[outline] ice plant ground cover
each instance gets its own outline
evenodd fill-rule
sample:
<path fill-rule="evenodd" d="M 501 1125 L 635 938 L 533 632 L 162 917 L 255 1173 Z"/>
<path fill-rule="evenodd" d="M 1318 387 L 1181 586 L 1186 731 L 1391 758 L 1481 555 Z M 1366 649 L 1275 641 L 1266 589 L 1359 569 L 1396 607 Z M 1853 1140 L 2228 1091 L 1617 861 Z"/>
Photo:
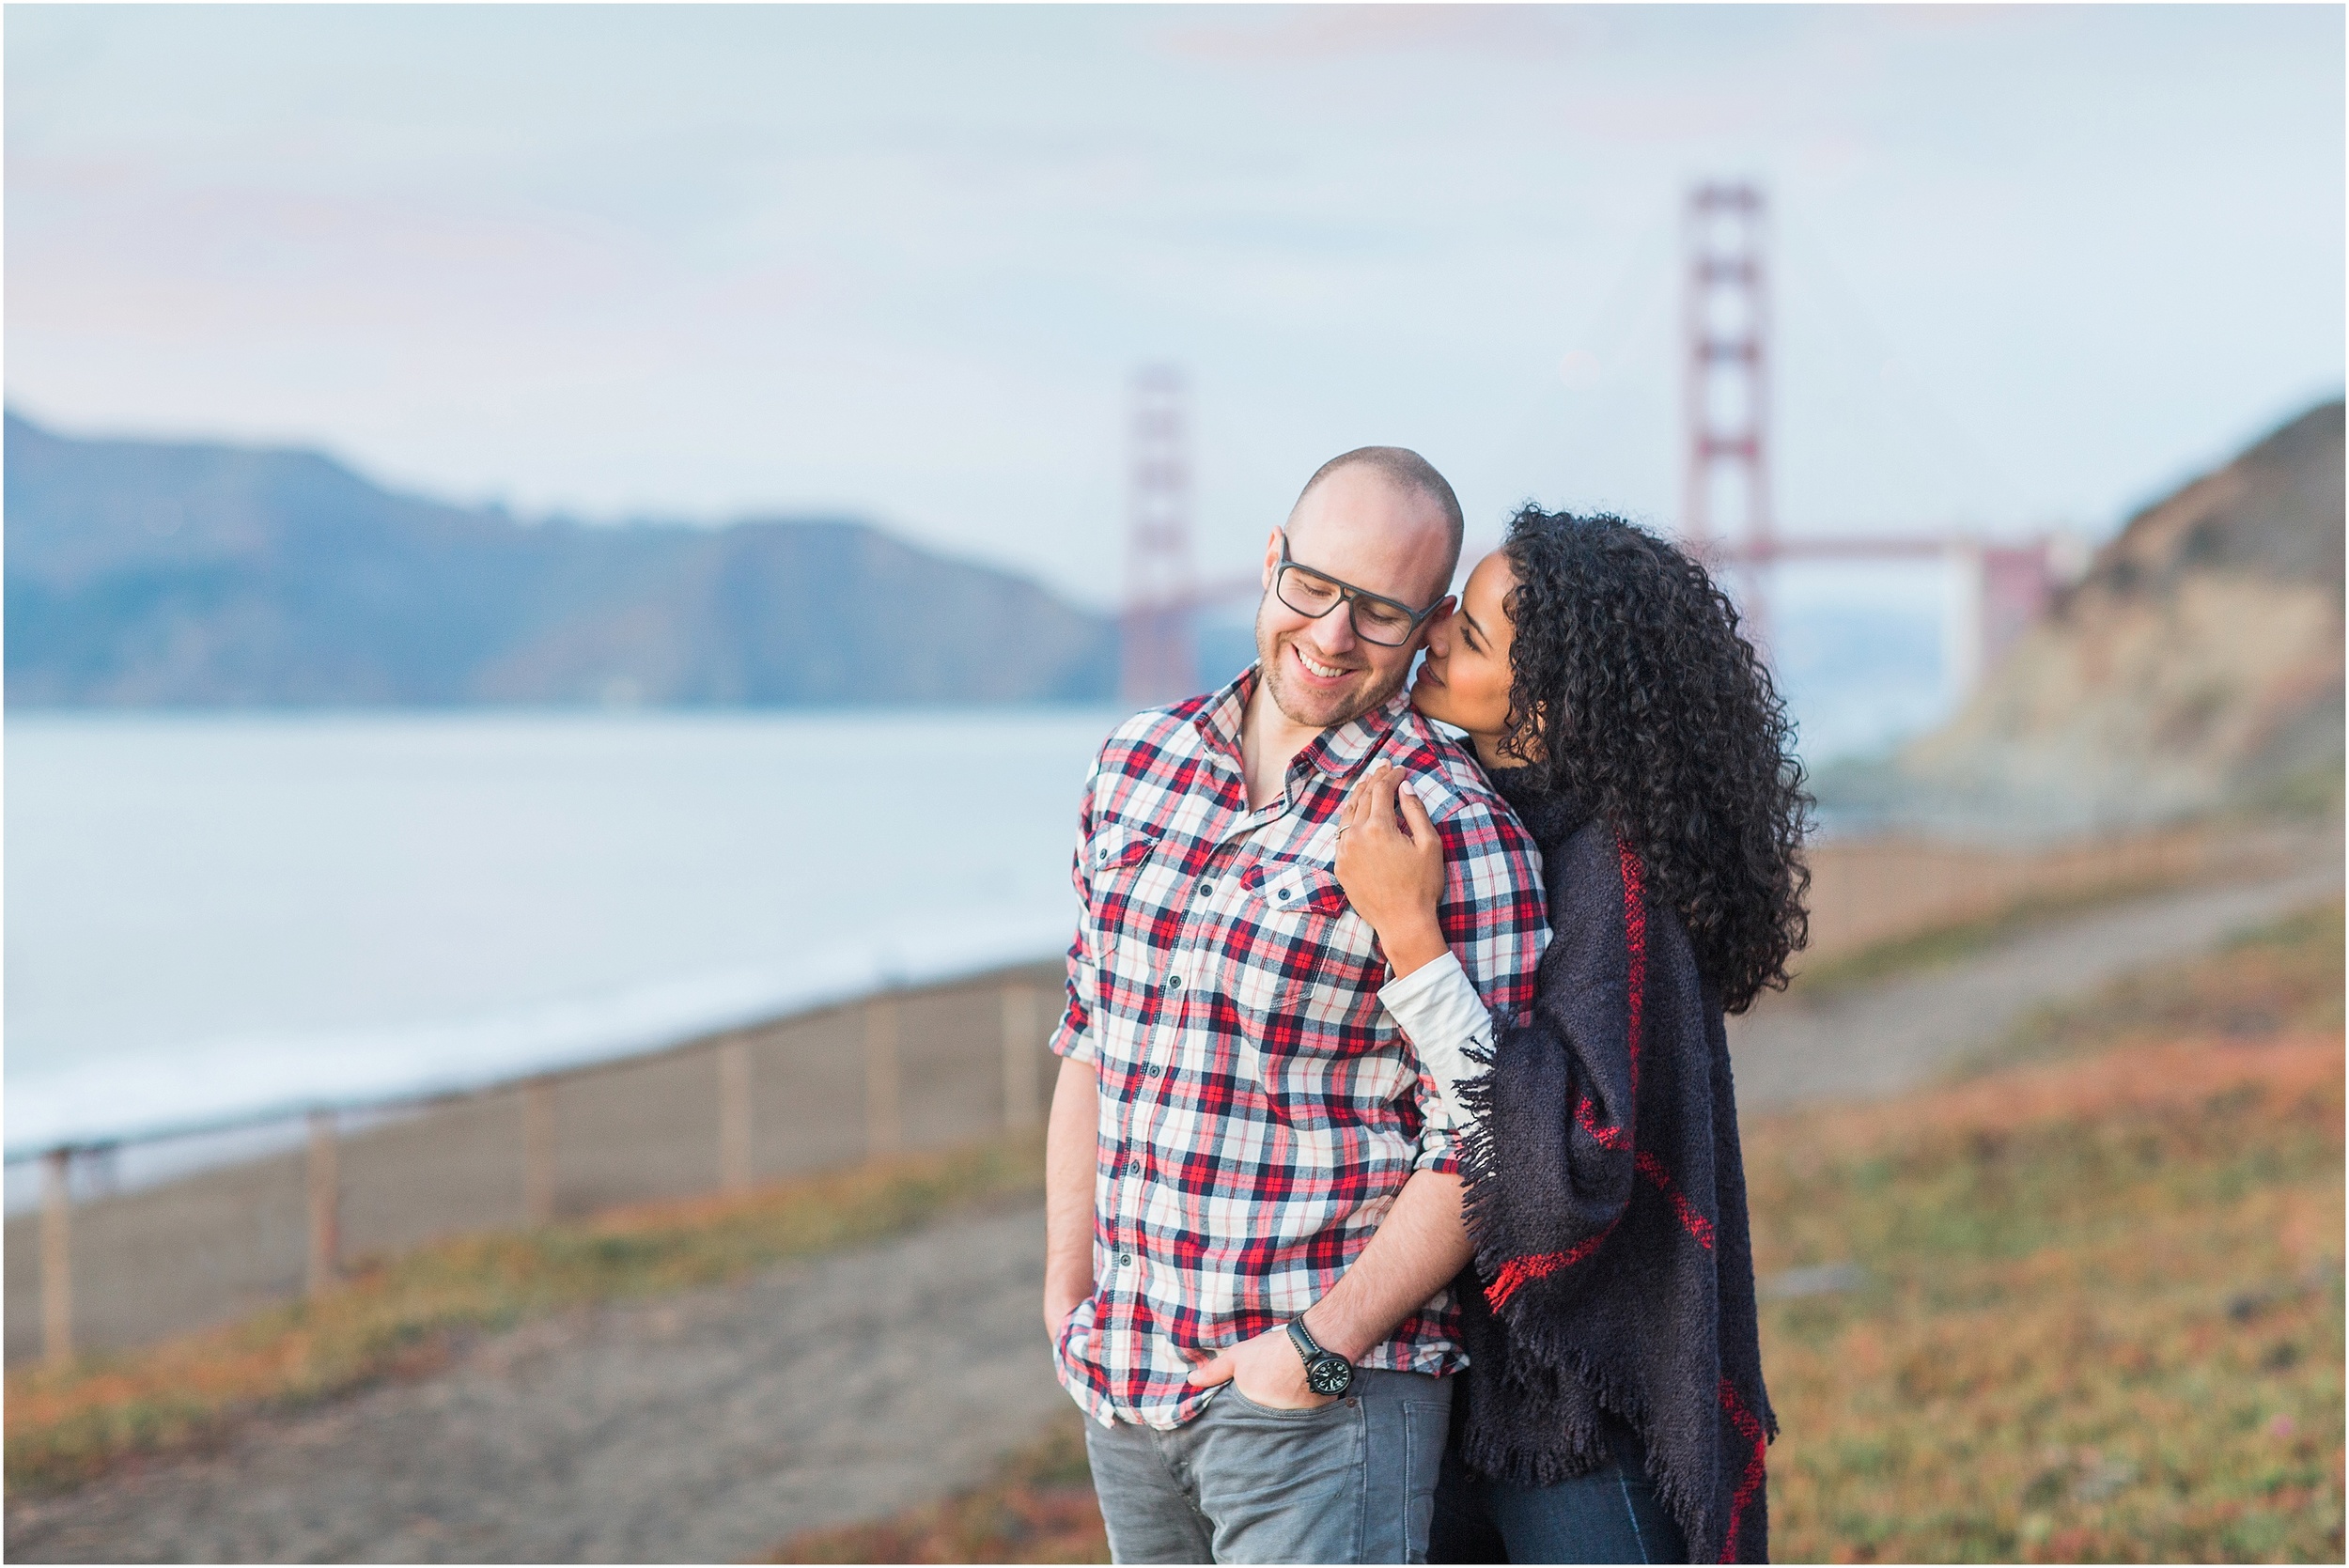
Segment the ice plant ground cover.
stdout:
<path fill-rule="evenodd" d="M 1773 1550 L 1785 1560 L 2339 1560 L 2342 1549 L 2342 927 L 2339 906 L 2285 922 L 2190 969 L 2125 981 L 2089 1004 L 2041 1017 L 1960 1083 L 1875 1108 L 1816 1110 L 1763 1124 L 1747 1145 L 1761 1275 L 1832 1262 L 1857 1265 L 1858 1288 L 1765 1303 L 1764 1354 L 1784 1436 L 1772 1452 Z"/>
<path fill-rule="evenodd" d="M 1785 1432 L 1770 1452 L 1773 1555 L 1782 1560 L 2339 1560 L 2342 1550 L 2342 921 L 2339 905 L 2279 923 L 2196 965 L 2126 980 L 2088 1002 L 2042 1015 L 1948 1085 L 1873 1107 L 1826 1108 L 1756 1121 L 1747 1140 L 1768 1381 Z M 1085 1484 L 1081 1429 L 1073 1409 L 1050 1437 L 1008 1461 L 996 1483 L 887 1521 L 781 1544 L 778 1561 L 1107 1561 Z"/>

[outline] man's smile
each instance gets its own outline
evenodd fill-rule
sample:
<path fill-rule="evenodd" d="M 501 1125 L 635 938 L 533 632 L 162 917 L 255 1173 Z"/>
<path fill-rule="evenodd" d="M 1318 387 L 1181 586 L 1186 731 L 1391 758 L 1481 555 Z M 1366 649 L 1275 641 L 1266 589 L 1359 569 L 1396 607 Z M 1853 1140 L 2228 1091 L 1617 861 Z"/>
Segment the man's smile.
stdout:
<path fill-rule="evenodd" d="M 1325 681 L 1338 680 L 1352 673 L 1343 668 L 1324 664 L 1304 651 L 1301 645 L 1292 643 L 1291 646 L 1303 669 L 1315 679 Z"/>

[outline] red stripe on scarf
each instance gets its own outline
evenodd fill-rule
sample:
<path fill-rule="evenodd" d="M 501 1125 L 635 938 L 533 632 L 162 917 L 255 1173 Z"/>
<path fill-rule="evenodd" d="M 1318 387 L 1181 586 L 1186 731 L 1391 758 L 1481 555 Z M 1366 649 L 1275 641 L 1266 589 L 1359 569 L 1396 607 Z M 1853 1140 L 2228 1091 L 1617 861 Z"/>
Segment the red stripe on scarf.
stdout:
<path fill-rule="evenodd" d="M 1579 1098 L 1577 1112 L 1578 1123 L 1583 1130 L 1603 1147 L 1611 1150 L 1625 1147 L 1629 1141 L 1620 1126 L 1600 1126 L 1596 1125 L 1595 1105 L 1586 1094 Z"/>
<path fill-rule="evenodd" d="M 1526 1284 L 1582 1262 L 1597 1250 L 1622 1219 L 1620 1214 L 1604 1230 L 1563 1252 L 1524 1255 L 1508 1261 L 1486 1293 L 1488 1304 L 1498 1312 L 1510 1296 Z"/>
<path fill-rule="evenodd" d="M 1627 975 L 1627 1026 L 1632 1095 L 1636 1098 L 1643 1022 L 1646 970 L 1646 919 L 1644 869 L 1638 856 L 1619 833 L 1618 855 L 1624 887 Z M 1605 1230 L 1564 1252 L 1522 1255 L 1506 1263 L 1486 1291 L 1487 1302 L 1498 1311 L 1521 1286 L 1588 1259 L 1620 1221 L 1620 1214 Z M 1638 1155 L 1637 1167 L 1671 1197 L 1685 1227 L 1707 1249 L 1712 1248 L 1711 1226 L 1671 1185 L 1669 1176 L 1650 1154 Z M 1618 1149 L 1627 1141 L 1621 1126 L 1597 1126 L 1593 1103 L 1584 1095 L 1577 1105 L 1578 1124 L 1604 1148 Z"/>
<path fill-rule="evenodd" d="M 1765 1483 L 1767 1440 L 1759 1421 L 1747 1410 L 1729 1379 L 1724 1376 L 1718 1384 L 1719 1400 L 1735 1430 L 1752 1445 L 1752 1453 L 1746 1466 L 1740 1484 L 1732 1501 L 1729 1525 L 1719 1560 L 1725 1562 L 1736 1561 L 1736 1545 L 1745 1513 Z"/>
<path fill-rule="evenodd" d="M 1643 1019 L 1646 968 L 1646 928 L 1643 865 L 1626 841 L 1618 834 L 1618 855 L 1625 889 L 1626 939 L 1627 956 L 1627 1028 L 1631 1091 L 1636 1102 Z M 1612 1150 L 1626 1146 L 1628 1141 L 1621 1126 L 1597 1126 L 1594 1104 L 1585 1095 L 1579 1100 L 1576 1118 L 1581 1128 L 1603 1147 Z"/>
<path fill-rule="evenodd" d="M 1627 986 L 1627 1016 L 1631 1090 L 1636 1101 L 1643 1028 L 1644 989 L 1646 975 L 1646 906 L 1643 864 L 1626 841 L 1618 835 L 1619 863 L 1624 883 L 1626 939 L 1628 960 Z"/>
<path fill-rule="evenodd" d="M 1682 1224 L 1691 1236 L 1708 1250 L 1714 1247 L 1714 1226 L 1677 1188 L 1668 1170 L 1653 1153 L 1643 1150 L 1635 1155 L 1635 1168 L 1670 1199 Z"/>

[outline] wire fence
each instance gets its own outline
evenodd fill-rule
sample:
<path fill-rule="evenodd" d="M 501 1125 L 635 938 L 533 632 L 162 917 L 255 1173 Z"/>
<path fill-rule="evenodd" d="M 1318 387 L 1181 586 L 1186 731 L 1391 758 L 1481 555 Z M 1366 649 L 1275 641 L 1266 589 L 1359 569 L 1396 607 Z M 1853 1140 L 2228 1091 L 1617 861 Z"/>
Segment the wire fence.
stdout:
<path fill-rule="evenodd" d="M 332 1105 L 180 1128 L 118 1142 L 55 1146 L 11 1161 L 39 1171 L 39 1209 L 8 1218 L 5 1352 L 9 1362 L 124 1348 L 225 1320 L 273 1301 L 331 1289 L 352 1260 L 459 1234 L 545 1223 L 634 1203 L 744 1190 L 763 1183 L 1041 1124 L 1049 1029 L 1058 1017 L 1060 964 L 1050 959 L 951 983 L 897 989 L 657 1051 L 462 1093 Z"/>

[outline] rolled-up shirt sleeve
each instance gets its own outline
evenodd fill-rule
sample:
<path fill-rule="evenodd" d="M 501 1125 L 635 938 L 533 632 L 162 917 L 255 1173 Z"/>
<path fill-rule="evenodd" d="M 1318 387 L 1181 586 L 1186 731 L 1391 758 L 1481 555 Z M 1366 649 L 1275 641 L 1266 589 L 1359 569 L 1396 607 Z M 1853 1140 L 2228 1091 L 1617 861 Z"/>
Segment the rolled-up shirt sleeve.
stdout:
<path fill-rule="evenodd" d="M 1090 871 L 1098 760 L 1088 776 L 1072 866 L 1072 877 L 1081 906 L 1076 933 L 1066 954 L 1066 998 L 1064 1011 L 1048 1045 L 1055 1056 L 1087 1064 L 1098 1063 L 1098 1054 L 1092 1023 L 1097 1000 L 1097 966 L 1092 945 L 1095 924 L 1092 917 Z"/>

